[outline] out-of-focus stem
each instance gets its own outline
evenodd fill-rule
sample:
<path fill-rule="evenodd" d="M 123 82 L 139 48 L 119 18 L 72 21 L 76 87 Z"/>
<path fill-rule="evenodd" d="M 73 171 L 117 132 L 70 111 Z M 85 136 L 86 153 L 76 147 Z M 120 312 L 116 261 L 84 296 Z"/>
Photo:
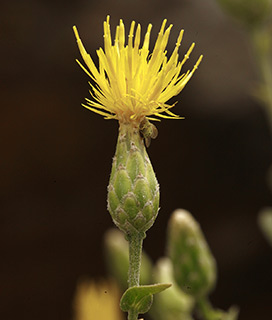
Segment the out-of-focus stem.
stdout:
<path fill-rule="evenodd" d="M 251 38 L 254 51 L 259 69 L 260 74 L 262 83 L 264 98 L 265 103 L 264 103 L 269 122 L 271 135 L 272 135 L 272 44 L 270 30 L 267 28 L 259 28 L 252 32 L 252 36 Z"/>
<path fill-rule="evenodd" d="M 197 308 L 200 315 L 206 320 L 218 320 L 222 319 L 222 315 L 220 311 L 214 310 L 211 304 L 207 298 L 203 297 L 197 301 Z"/>

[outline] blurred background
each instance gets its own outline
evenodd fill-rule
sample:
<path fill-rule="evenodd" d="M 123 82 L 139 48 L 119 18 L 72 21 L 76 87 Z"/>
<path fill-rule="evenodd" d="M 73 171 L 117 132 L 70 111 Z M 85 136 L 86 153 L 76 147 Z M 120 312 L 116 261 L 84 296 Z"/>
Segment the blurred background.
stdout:
<path fill-rule="evenodd" d="M 127 27 L 133 19 L 145 29 L 150 21 L 153 25 L 151 40 L 153 46 L 163 18 L 174 24 L 168 47 L 169 53 L 174 46 L 180 29 L 185 28 L 184 40 L 180 50 L 182 56 L 193 41 L 197 46 L 183 70 L 191 69 L 200 54 L 205 55 L 201 65 L 182 93 L 172 101 L 179 101 L 174 111 L 187 119 L 178 121 L 165 120 L 157 124 L 159 135 L 152 143 L 148 151 L 161 186 L 161 209 L 155 224 L 148 232 L 144 247 L 154 261 L 164 254 L 167 221 L 171 212 L 178 207 L 188 209 L 200 223 L 218 263 L 219 281 L 210 299 L 215 306 L 226 310 L 232 303 L 241 307 L 240 320 L 263 319 L 271 318 L 272 266 L 272 251 L 257 225 L 257 214 L 262 207 L 272 205 L 272 197 L 266 182 L 266 173 L 272 161 L 272 142 L 267 119 L 263 108 L 249 93 L 258 79 L 258 71 L 244 30 L 224 13 L 213 0 L 101 0 L 57 1 L 11 0 L 3 3 L 0 13 L 1 57 L 0 85 L 2 101 L 1 105 L 0 210 L 0 318 L 7 320 L 23 319 L 56 320 L 73 319 L 72 303 L 77 282 L 81 277 L 100 278 L 106 276 L 102 246 L 104 232 L 113 225 L 106 207 L 106 190 L 117 138 L 118 125 L 117 121 L 106 121 L 101 117 L 80 106 L 89 95 L 88 78 L 75 62 L 76 57 L 81 59 L 72 30 L 73 24 L 77 26 L 86 49 L 96 59 L 95 49 L 103 45 L 102 23 L 108 13 L 111 17 L 112 30 L 122 17 Z"/>

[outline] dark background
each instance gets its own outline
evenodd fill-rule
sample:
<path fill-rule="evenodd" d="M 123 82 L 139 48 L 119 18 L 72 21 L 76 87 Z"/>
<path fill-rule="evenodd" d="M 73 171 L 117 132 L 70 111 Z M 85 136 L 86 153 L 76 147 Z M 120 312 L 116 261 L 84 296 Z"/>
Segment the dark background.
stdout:
<path fill-rule="evenodd" d="M 154 261 L 164 254 L 165 236 L 167 221 L 172 211 L 179 207 L 189 210 L 201 224 L 218 264 L 219 280 L 211 299 L 215 306 L 226 309 L 233 303 L 241 307 L 240 320 L 270 319 L 272 315 L 271 304 L 272 280 L 272 249 L 263 238 L 256 221 L 259 209 L 272 203 L 272 198 L 266 183 L 266 173 L 272 160 L 272 146 L 268 123 L 261 105 L 248 94 L 259 79 L 254 60 L 244 31 L 221 11 L 212 0 L 175 0 L 57 1 L 11 0 L 1 5 L 0 18 L 1 49 L 0 54 L 1 115 L 0 200 L 0 318 L 6 320 L 24 319 L 33 320 L 66 320 L 72 318 L 72 301 L 77 281 L 82 276 L 100 278 L 106 275 L 102 251 L 103 233 L 113 225 L 106 209 L 106 190 L 117 137 L 118 122 L 106 120 L 80 106 L 89 93 L 88 78 L 74 61 L 80 57 L 71 27 L 76 24 L 87 49 L 95 58 L 95 49 L 103 45 L 102 24 L 107 14 L 111 15 L 112 30 L 122 17 L 127 27 L 133 18 L 142 25 L 144 31 L 150 21 L 153 25 L 151 40 L 154 44 L 163 17 L 173 24 L 168 48 L 171 52 L 181 27 L 185 29 L 181 55 L 194 40 L 197 46 L 183 70 L 191 69 L 200 54 L 204 54 L 203 62 L 180 96 L 174 111 L 187 119 L 179 121 L 165 120 L 158 124 L 159 137 L 153 141 L 148 151 L 161 186 L 161 211 L 155 224 L 148 232 L 144 247 Z"/>

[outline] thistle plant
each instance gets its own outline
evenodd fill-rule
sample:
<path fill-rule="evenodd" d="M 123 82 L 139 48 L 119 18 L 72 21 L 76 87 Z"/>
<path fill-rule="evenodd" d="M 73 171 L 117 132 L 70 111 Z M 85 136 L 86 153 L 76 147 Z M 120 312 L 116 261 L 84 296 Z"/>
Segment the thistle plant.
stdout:
<path fill-rule="evenodd" d="M 104 49 L 98 49 L 99 67 L 97 68 L 92 59 L 83 46 L 76 27 L 74 29 L 79 49 L 86 66 L 77 61 L 82 68 L 92 79 L 91 92 L 92 99 L 87 99 L 83 106 L 92 111 L 101 115 L 106 119 L 116 119 L 119 123 L 119 134 L 108 187 L 108 210 L 114 223 L 124 234 L 129 246 L 129 257 L 128 288 L 122 297 L 120 306 L 122 310 L 128 312 L 128 320 L 138 320 L 138 314 L 147 312 L 151 306 L 154 294 L 162 291 L 170 286 L 170 284 L 161 284 L 140 286 L 139 280 L 143 239 L 146 237 L 146 232 L 153 224 L 158 214 L 159 208 L 159 185 L 146 150 L 151 138 L 155 138 L 157 134 L 156 127 L 149 122 L 162 119 L 183 119 L 171 111 L 174 105 L 166 104 L 169 99 L 179 94 L 192 76 L 202 60 L 201 55 L 191 71 L 181 73 L 182 66 L 189 57 L 194 47 L 194 42 L 180 62 L 178 52 L 183 36 L 183 30 L 180 31 L 175 48 L 168 59 L 166 49 L 172 24 L 166 29 L 167 20 L 163 21 L 152 54 L 149 50 L 150 37 L 152 25 L 148 25 L 144 38 L 142 46 L 140 46 L 141 38 L 141 26 L 133 21 L 130 26 L 127 45 L 125 42 L 125 28 L 122 19 L 117 27 L 113 42 L 111 35 L 109 15 L 104 23 Z"/>

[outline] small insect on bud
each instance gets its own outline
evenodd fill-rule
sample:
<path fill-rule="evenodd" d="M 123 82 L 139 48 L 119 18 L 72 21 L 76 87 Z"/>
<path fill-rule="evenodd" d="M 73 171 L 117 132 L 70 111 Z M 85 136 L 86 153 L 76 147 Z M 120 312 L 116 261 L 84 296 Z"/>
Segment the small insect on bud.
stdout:
<path fill-rule="evenodd" d="M 145 142 L 146 147 L 149 147 L 151 143 L 151 139 L 156 139 L 156 138 L 158 135 L 158 130 L 154 124 L 150 123 L 148 119 L 145 116 L 144 119 L 140 122 L 139 129 L 141 135 Z"/>

